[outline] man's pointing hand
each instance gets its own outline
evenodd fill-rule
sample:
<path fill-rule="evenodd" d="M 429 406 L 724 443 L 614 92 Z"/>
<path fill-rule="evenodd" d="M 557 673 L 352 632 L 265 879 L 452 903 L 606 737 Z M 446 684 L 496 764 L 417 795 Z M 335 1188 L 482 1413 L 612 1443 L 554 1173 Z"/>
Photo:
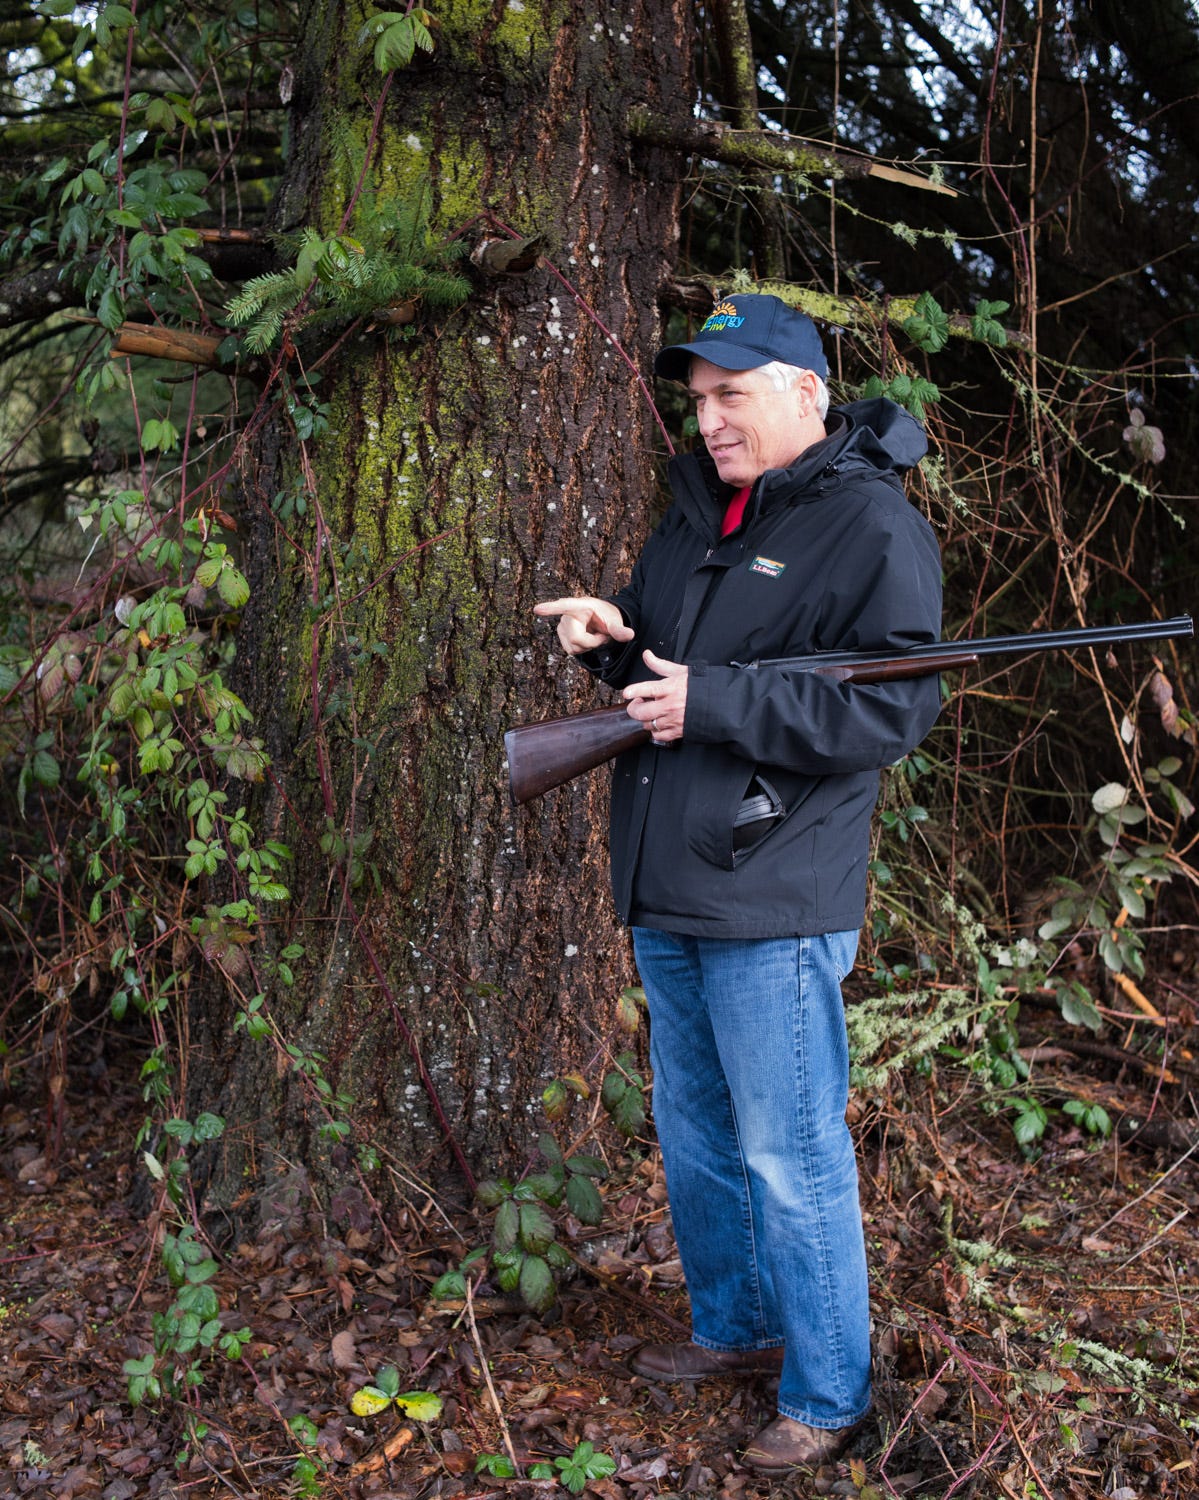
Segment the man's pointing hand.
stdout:
<path fill-rule="evenodd" d="M 534 606 L 534 613 L 542 618 L 558 617 L 557 635 L 563 648 L 570 656 L 595 649 L 612 641 L 624 643 L 633 639 L 635 631 L 625 623 L 619 609 L 609 601 L 590 597 L 573 597 L 541 602 Z"/>

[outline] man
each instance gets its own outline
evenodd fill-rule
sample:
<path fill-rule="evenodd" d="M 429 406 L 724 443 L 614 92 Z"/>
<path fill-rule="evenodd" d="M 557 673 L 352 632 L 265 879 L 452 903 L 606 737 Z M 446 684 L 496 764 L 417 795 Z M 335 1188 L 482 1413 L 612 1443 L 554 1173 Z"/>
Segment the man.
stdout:
<path fill-rule="evenodd" d="M 661 1380 L 779 1372 L 778 1415 L 744 1454 L 757 1471 L 771 1475 L 836 1458 L 869 1406 L 869 1299 L 856 1169 L 847 1123 L 848 1056 L 840 983 L 852 966 L 864 912 L 869 830 L 880 770 L 921 741 L 939 712 L 936 678 L 858 687 L 772 665 L 746 670 L 728 665 L 823 650 L 900 648 L 940 637 L 941 564 L 932 530 L 905 499 L 899 478 L 927 448 L 921 426 L 891 401 L 863 401 L 828 412 L 827 362 L 812 321 L 770 295 L 738 295 L 720 303 L 692 342 L 662 350 L 654 371 L 689 385 L 707 455 L 675 458 L 669 471 L 674 503 L 637 562 L 627 587 L 610 599 L 566 598 L 537 604 L 536 614 L 556 618 L 562 647 L 607 682 L 622 688 L 630 716 L 650 726 L 653 742 L 617 761 L 612 784 L 611 855 L 615 905 L 633 929 L 636 959 L 649 1002 L 654 1109 L 676 1234 L 691 1301 L 694 1343 L 644 1346 L 632 1362 L 638 1374 Z"/>

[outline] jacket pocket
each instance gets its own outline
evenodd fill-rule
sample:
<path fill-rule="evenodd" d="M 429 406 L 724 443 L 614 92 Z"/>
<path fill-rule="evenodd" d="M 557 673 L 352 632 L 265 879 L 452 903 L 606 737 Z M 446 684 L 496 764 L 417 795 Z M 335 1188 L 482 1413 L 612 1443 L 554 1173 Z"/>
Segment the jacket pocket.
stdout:
<path fill-rule="evenodd" d="M 785 817 L 786 809 L 777 790 L 761 773 L 755 773 L 734 816 L 732 839 L 735 860 L 754 849 Z"/>
<path fill-rule="evenodd" d="M 706 861 L 720 869 L 730 871 L 742 852 L 735 848 L 735 825 L 737 816 L 748 795 L 755 790 L 755 767 L 730 755 L 722 764 L 692 778 L 689 783 L 684 823 L 688 847 Z"/>

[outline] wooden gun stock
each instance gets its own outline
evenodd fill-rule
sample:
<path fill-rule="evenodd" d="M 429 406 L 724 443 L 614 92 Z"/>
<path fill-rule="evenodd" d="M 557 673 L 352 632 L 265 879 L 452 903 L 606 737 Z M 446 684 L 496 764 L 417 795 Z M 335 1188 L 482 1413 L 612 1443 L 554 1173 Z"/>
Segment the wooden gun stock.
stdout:
<path fill-rule="evenodd" d="M 814 673 L 843 682 L 866 684 L 933 675 L 972 664 L 984 656 L 1101 646 L 1134 640 L 1193 636 L 1193 624 L 1189 614 L 1166 621 L 1148 621 L 1125 626 L 1093 627 L 932 643 L 899 651 L 876 653 L 830 652 L 751 663 L 732 663 L 738 669 L 751 671 L 767 667 Z M 622 703 L 514 728 L 505 733 L 511 796 L 519 806 L 624 752 L 647 743 L 652 736 L 644 725 L 629 717 L 626 705 Z"/>

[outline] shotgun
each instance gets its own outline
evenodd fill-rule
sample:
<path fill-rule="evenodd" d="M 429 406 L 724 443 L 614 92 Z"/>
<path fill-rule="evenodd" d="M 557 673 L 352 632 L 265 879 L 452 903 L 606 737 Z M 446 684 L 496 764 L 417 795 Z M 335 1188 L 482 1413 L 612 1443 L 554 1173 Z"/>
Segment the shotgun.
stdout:
<path fill-rule="evenodd" d="M 1147 621 L 1109 627 L 1078 627 L 1073 629 L 936 642 L 879 653 L 831 651 L 731 665 L 750 672 L 765 666 L 819 674 L 841 682 L 868 684 L 931 675 L 969 665 L 985 657 L 1104 646 L 1130 641 L 1190 637 L 1194 634 L 1192 617 L 1184 615 L 1163 621 Z M 504 734 L 512 799 L 518 806 L 628 750 L 646 743 L 652 737 L 647 727 L 629 716 L 624 702 L 554 719 L 515 727 Z"/>

